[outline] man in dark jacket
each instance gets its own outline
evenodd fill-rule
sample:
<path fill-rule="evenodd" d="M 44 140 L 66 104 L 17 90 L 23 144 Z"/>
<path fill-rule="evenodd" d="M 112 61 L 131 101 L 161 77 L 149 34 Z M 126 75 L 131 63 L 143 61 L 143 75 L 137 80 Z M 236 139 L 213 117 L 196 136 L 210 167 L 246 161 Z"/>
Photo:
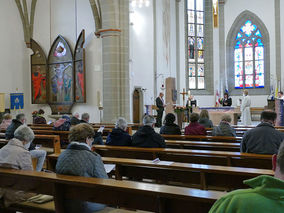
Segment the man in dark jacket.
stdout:
<path fill-rule="evenodd" d="M 165 141 L 164 139 L 160 134 L 156 133 L 154 129 L 153 128 L 155 124 L 155 119 L 153 116 L 147 115 L 143 117 L 143 126 L 139 128 L 137 132 L 133 135 L 132 140 L 132 146 L 141 147 L 157 148 L 161 147 L 162 148 L 166 147 Z"/>
<path fill-rule="evenodd" d="M 116 122 L 115 128 L 111 130 L 113 131 L 110 133 L 109 134 L 106 140 L 106 144 L 108 145 L 119 146 L 131 146 L 131 141 L 132 143 L 131 136 L 126 132 L 127 128 L 127 121 L 123 118 L 118 118 L 118 120 Z"/>
<path fill-rule="evenodd" d="M 275 112 L 271 111 L 263 111 L 261 115 L 261 123 L 253 129 L 250 130 L 245 133 L 242 140 L 240 150 L 242 152 L 261 154 L 275 154 L 277 153 L 280 146 L 280 145 L 284 139 L 284 133 L 283 133 L 279 131 L 274 128 L 275 122 L 277 115 Z"/>
<path fill-rule="evenodd" d="M 164 107 L 165 107 L 163 98 L 164 94 L 162 92 L 158 95 L 160 96 L 156 98 L 156 105 L 158 109 L 157 110 L 157 122 L 156 127 L 161 127 L 162 125 L 162 115 L 163 117 Z"/>
<path fill-rule="evenodd" d="M 25 124 L 26 121 L 25 114 L 21 113 L 16 116 L 16 119 L 13 119 L 11 124 L 6 130 L 5 136 L 6 140 L 10 140 L 10 139 L 14 138 L 14 133 L 17 128 L 22 125 Z"/>
<path fill-rule="evenodd" d="M 71 126 L 76 125 L 80 123 L 79 117 L 79 113 L 75 112 L 77 113 L 74 113 L 70 121 L 71 122 Z"/>
<path fill-rule="evenodd" d="M 105 145 L 104 144 L 102 136 L 102 132 L 97 131 L 96 133 L 95 131 L 94 140 L 93 144 Z M 83 113 L 81 117 L 80 123 L 85 123 L 89 124 L 89 121 L 90 117 L 89 113 Z"/>

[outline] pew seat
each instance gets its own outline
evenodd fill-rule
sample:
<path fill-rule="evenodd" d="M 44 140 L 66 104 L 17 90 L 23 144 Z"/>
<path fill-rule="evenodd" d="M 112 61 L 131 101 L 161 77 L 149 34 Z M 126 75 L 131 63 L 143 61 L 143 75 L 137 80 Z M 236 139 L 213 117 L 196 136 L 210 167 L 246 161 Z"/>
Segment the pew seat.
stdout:
<path fill-rule="evenodd" d="M 169 185 L 177 185 L 197 188 L 205 190 L 207 189 L 222 190 L 228 191 L 233 189 L 246 188 L 248 187 L 242 183 L 243 181 L 261 175 L 268 175 L 273 176 L 274 172 L 270 170 L 236 167 L 218 166 L 195 164 L 180 163 L 165 161 L 155 162 L 148 160 L 143 160 L 119 158 L 102 157 L 103 162 L 106 164 L 116 164 L 114 175 L 117 180 L 121 180 L 126 177 L 132 180 L 143 180 L 141 179 L 153 180 L 158 183 Z M 47 155 L 48 169 L 54 171 L 59 154 L 52 154 L 48 156 Z"/>
<path fill-rule="evenodd" d="M 94 150 L 99 154 L 104 157 L 112 157 L 125 158 L 138 159 L 153 160 L 157 158 L 161 160 L 178 162 L 189 163 L 205 164 L 212 165 L 231 166 L 238 167 L 255 168 L 264 169 L 271 169 L 271 155 L 266 155 L 247 153 L 220 151 L 197 150 L 183 149 L 159 148 L 149 148 L 127 147 L 116 146 L 100 145 L 94 145 Z"/>
<path fill-rule="evenodd" d="M 207 191 L 182 187 L 158 185 L 154 184 L 115 180 L 83 177 L 62 175 L 51 173 L 47 173 L 31 171 L 26 171 L 0 168 L 0 187 L 55 196 L 54 197 L 55 207 L 56 212 L 61 213 L 66 212 L 63 203 L 63 199 L 78 199 L 86 201 L 102 203 L 113 206 L 117 206 L 125 208 L 163 213 L 184 212 L 208 212 L 215 201 L 225 194 L 224 192 L 212 191 Z"/>

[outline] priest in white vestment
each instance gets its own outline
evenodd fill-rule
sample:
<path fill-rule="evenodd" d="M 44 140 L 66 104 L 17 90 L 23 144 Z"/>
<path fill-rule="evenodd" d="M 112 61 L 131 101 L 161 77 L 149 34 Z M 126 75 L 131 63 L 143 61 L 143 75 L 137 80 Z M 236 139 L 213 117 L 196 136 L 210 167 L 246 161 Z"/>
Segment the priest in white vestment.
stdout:
<path fill-rule="evenodd" d="M 243 125 L 251 125 L 251 115 L 250 111 L 251 101 L 250 96 L 248 94 L 248 90 L 244 90 L 243 95 L 243 97 L 240 109 L 242 114 L 241 115 L 241 120 Z"/>

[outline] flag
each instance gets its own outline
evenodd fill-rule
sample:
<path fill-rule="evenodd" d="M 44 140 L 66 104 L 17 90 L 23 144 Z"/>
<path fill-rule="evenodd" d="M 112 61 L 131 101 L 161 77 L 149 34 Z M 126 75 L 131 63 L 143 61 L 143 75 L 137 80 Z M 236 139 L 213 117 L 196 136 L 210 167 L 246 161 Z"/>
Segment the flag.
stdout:
<path fill-rule="evenodd" d="M 24 94 L 22 93 L 11 93 L 10 96 L 10 109 L 13 110 L 23 109 L 24 107 Z"/>
<path fill-rule="evenodd" d="M 215 105 L 217 108 L 219 105 L 219 95 L 220 97 L 218 90 L 216 90 L 215 99 L 216 100 Z"/>

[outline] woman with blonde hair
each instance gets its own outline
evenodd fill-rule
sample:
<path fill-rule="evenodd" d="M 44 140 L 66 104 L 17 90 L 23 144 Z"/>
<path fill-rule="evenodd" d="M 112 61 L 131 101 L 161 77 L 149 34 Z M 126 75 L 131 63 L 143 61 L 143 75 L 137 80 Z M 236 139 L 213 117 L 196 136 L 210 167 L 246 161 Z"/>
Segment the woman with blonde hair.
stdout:
<path fill-rule="evenodd" d="M 200 112 L 200 117 L 198 123 L 199 121 L 199 125 L 200 124 L 206 128 L 211 128 L 213 127 L 213 123 L 212 122 L 209 118 L 209 114 L 207 110 L 205 110 L 205 109 Z"/>

